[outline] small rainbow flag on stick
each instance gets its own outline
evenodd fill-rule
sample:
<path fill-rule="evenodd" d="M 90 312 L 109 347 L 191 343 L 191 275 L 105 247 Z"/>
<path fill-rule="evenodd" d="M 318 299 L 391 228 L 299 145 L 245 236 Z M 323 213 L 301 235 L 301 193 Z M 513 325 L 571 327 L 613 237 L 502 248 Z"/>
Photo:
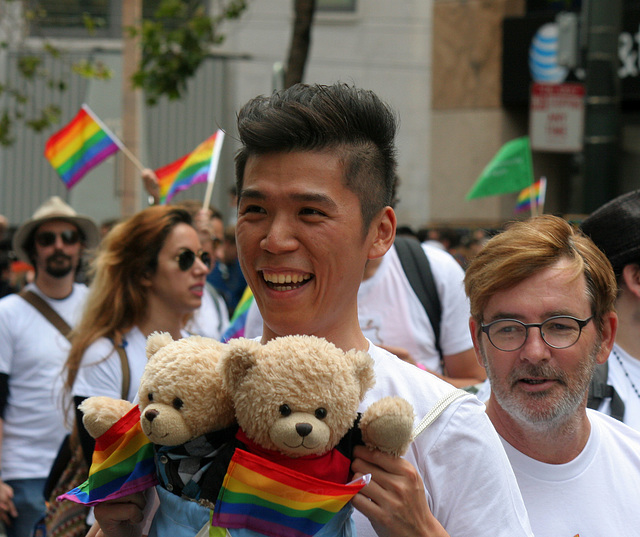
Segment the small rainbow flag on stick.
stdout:
<path fill-rule="evenodd" d="M 219 160 L 220 153 L 224 137 L 224 131 L 219 130 L 203 142 L 192 152 L 165 166 L 155 170 L 160 190 L 160 204 L 167 204 L 175 194 L 192 186 L 197 183 L 207 182 L 213 184 Z"/>
<path fill-rule="evenodd" d="M 123 148 L 122 144 L 118 139 L 99 119 L 91 110 L 88 105 L 84 104 L 71 122 L 50 137 L 46 143 L 44 155 L 55 169 L 68 189 L 72 188 L 87 172 L 112 154 Z"/>
<path fill-rule="evenodd" d="M 58 497 L 58 501 L 65 499 L 88 505 L 94 505 L 106 500 L 116 499 L 152 487 L 158 483 L 155 471 L 154 450 L 153 445 L 142 431 L 140 423 L 140 411 L 137 404 L 104 434 L 97 438 L 88 479 L 81 485 Z"/>
<path fill-rule="evenodd" d="M 541 177 L 537 182 L 525 188 L 519 193 L 514 210 L 515 213 L 523 212 L 530 209 L 533 216 L 534 215 L 541 214 L 543 211 L 546 194 L 546 177 Z"/>
<path fill-rule="evenodd" d="M 224 333 L 221 340 L 225 343 L 232 339 L 244 337 L 247 317 L 250 306 L 254 301 L 254 297 L 250 288 L 247 286 L 234 312 L 228 328 Z"/>
<path fill-rule="evenodd" d="M 241 449 L 237 449 L 230 463 L 211 518 L 211 526 L 229 528 L 244 528 L 272 537 L 310 537 L 314 535 L 337 514 L 368 481 L 366 476 L 360 480 L 346 485 L 324 481 L 284 467 Z"/>

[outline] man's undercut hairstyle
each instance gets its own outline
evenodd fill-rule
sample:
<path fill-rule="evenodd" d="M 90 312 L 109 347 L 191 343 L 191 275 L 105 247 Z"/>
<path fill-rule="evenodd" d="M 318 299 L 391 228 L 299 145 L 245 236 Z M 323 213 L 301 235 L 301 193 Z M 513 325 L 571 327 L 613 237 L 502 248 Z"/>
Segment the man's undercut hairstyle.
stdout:
<path fill-rule="evenodd" d="M 576 278 L 585 275 L 587 291 L 595 321 L 601 330 L 604 314 L 614 310 L 617 287 L 613 270 L 607 258 L 589 238 L 562 218 L 549 215 L 543 215 L 509 225 L 505 231 L 493 237 L 473 259 L 465 273 L 465 289 L 470 301 L 471 314 L 478 323 L 484 322 L 483 313 L 490 299 L 495 293 L 509 289 L 564 259 L 569 260 Z"/>
<path fill-rule="evenodd" d="M 394 179 L 397 165 L 396 158 L 395 138 L 397 123 L 394 111 L 371 91 L 360 89 L 340 82 L 331 86 L 298 84 L 268 96 L 259 96 L 248 102 L 238 113 L 238 130 L 242 146 L 236 156 L 236 185 L 238 194 L 242 192 L 245 167 L 249 157 L 284 152 L 309 151 L 335 151 L 345 164 L 345 185 L 359 197 L 365 231 L 378 211 L 393 203 Z"/>

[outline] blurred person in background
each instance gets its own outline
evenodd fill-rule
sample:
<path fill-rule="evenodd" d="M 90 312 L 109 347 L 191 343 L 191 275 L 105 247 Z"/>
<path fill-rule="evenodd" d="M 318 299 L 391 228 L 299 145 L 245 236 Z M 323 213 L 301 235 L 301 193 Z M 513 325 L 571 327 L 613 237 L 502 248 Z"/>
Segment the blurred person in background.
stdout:
<path fill-rule="evenodd" d="M 35 267 L 35 280 L 23 289 L 24 294 L 12 294 L 0 300 L 0 444 L 1 449 L 0 518 L 6 525 L 9 537 L 28 537 L 46 511 L 42 491 L 52 463 L 65 433 L 64 411 L 60 399 L 62 384 L 60 374 L 69 351 L 68 330 L 78 321 L 88 293 L 87 286 L 74 282 L 84 249 L 96 247 L 99 240 L 98 228 L 91 218 L 80 215 L 59 197 L 52 197 L 37 209 L 32 218 L 23 223 L 13 236 L 13 249 L 19 260 Z M 61 321 L 60 329 L 53 324 Z"/>

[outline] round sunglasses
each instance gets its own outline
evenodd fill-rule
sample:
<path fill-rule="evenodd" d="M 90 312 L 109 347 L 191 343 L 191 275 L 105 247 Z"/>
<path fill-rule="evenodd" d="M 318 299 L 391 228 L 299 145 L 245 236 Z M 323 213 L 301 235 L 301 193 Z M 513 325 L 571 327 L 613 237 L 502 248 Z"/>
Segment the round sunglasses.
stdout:
<path fill-rule="evenodd" d="M 207 268 L 211 268 L 212 262 L 211 257 L 209 253 L 201 250 L 196 254 L 195 252 L 190 249 L 184 249 L 181 253 L 174 258 L 178 263 L 180 270 L 185 271 L 191 269 L 197 256 L 204 264 Z"/>
<path fill-rule="evenodd" d="M 44 231 L 37 234 L 36 233 L 35 240 L 38 245 L 42 247 L 47 247 L 53 245 L 56 241 L 56 240 L 59 235 L 64 245 L 74 245 L 78 243 L 80 239 L 80 236 L 78 232 L 73 230 L 66 230 L 59 233 L 48 231 Z"/>

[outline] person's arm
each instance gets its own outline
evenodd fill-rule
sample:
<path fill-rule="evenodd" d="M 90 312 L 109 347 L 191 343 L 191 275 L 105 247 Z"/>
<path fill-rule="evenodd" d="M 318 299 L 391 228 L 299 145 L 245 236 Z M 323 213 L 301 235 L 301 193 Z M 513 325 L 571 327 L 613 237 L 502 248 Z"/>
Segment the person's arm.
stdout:
<path fill-rule="evenodd" d="M 155 173 L 152 169 L 146 168 L 141 172 L 141 175 L 145 189 L 147 192 L 154 205 L 159 203 L 160 197 L 160 191 L 157 177 Z"/>
<path fill-rule="evenodd" d="M 359 446 L 354 449 L 355 458 L 351 467 L 354 474 L 354 479 L 366 474 L 371 474 L 371 481 L 352 500 L 352 505 L 369 519 L 376 532 L 380 537 L 404 535 L 415 537 L 446 537 L 448 534 L 429 509 L 422 480 L 417 470 L 406 460 L 375 450 L 371 450 L 363 446 Z"/>
<path fill-rule="evenodd" d="M 17 510 L 13 502 L 13 489 L 2 480 L 2 474 L 0 468 L 0 519 L 7 525 L 11 525 L 12 519 L 17 516 Z M 3 419 L 8 397 L 8 375 L 3 373 L 0 376 L 0 461 L 2 450 L 4 421 Z"/>
<path fill-rule="evenodd" d="M 418 363 L 405 348 L 386 345 L 378 345 L 405 361 L 425 370 L 457 387 L 463 388 L 469 386 L 482 382 L 486 377 L 485 370 L 477 362 L 474 349 L 472 348 L 456 354 L 446 355 L 443 358 L 445 370 L 447 374 L 443 375 L 419 365 Z"/>

